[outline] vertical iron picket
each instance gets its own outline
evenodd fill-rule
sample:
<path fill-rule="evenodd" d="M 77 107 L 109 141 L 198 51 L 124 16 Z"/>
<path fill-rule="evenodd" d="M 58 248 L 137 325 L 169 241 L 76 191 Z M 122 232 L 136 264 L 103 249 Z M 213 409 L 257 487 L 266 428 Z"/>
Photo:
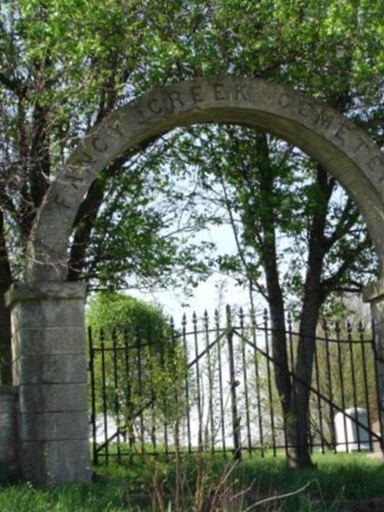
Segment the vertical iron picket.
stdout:
<path fill-rule="evenodd" d="M 173 434 L 173 440 L 175 451 L 178 457 L 180 453 L 180 401 L 179 390 L 175 386 L 175 393 L 174 397 L 175 403 L 175 420 Z M 173 317 L 171 317 L 169 325 L 170 329 L 172 346 L 171 348 L 173 356 L 172 359 L 172 367 L 177 375 L 178 370 L 178 366 L 179 362 L 178 362 L 176 358 L 176 367 L 175 366 L 175 359 L 177 356 L 177 344 L 175 330 L 175 325 Z"/>
<path fill-rule="evenodd" d="M 256 318 L 254 308 L 251 311 L 251 322 L 252 336 L 254 356 L 254 364 L 256 392 L 257 407 L 258 421 L 259 439 L 261 452 L 261 456 L 264 457 L 264 447 L 263 424 L 261 406 L 260 380 L 259 367 L 258 352 L 257 333 L 257 329 Z"/>
<path fill-rule="evenodd" d="M 209 322 L 208 313 L 205 309 L 204 316 L 204 326 L 206 346 L 207 359 L 208 379 L 208 400 L 209 416 L 210 434 L 210 438 L 211 452 L 214 453 L 215 449 L 215 434 L 213 404 L 213 388 L 212 367 L 211 354 L 209 332 Z"/>
<path fill-rule="evenodd" d="M 357 409 L 357 396 L 356 392 L 357 388 L 356 383 L 355 369 L 354 360 L 353 350 L 352 335 L 352 327 L 350 323 L 351 322 L 347 322 L 347 337 L 348 345 L 350 353 L 350 364 L 351 370 L 352 388 L 353 406 L 358 420 L 359 416 Z M 358 451 L 362 451 L 361 450 L 360 427 L 356 423 L 356 433 L 357 437 Z"/>
<path fill-rule="evenodd" d="M 91 421 L 92 425 L 93 457 L 93 464 L 98 465 L 97 439 L 96 410 L 96 400 L 95 377 L 95 357 L 93 339 L 93 335 L 91 326 L 89 326 L 88 329 L 89 352 L 89 356 L 90 366 L 89 364 L 91 387 Z"/>
<path fill-rule="evenodd" d="M 315 343 L 314 353 L 315 367 L 315 374 L 317 393 L 318 391 L 317 397 L 318 415 L 320 431 L 320 444 L 322 453 L 324 454 L 325 447 L 324 442 L 323 418 L 322 414 L 320 392 L 321 392 L 320 385 L 319 367 L 318 354 L 318 349 Z"/>
<path fill-rule="evenodd" d="M 307 343 L 305 342 L 306 336 L 305 332 L 301 333 L 299 327 L 299 340 L 302 335 L 305 341 L 302 345 L 303 354 L 304 354 L 303 360 L 306 361 L 305 367 L 303 369 L 304 373 L 299 380 L 299 384 L 300 388 L 305 387 L 311 386 L 311 379 L 313 375 L 313 368 L 310 368 L 308 364 L 307 365 L 308 359 L 308 354 Z M 314 441 L 311 429 L 310 415 L 311 413 L 310 408 L 308 411 L 308 420 L 305 426 L 307 431 L 306 435 L 309 445 L 310 454 L 313 455 L 313 445 Z M 299 438 L 299 444 L 301 441 Z"/>
<path fill-rule="evenodd" d="M 293 338 L 293 334 L 292 317 L 290 313 L 288 315 L 288 333 L 289 353 L 289 363 L 291 370 L 291 382 L 293 386 L 294 380 L 293 376 L 295 365 L 294 359 Z"/>
<path fill-rule="evenodd" d="M 288 333 L 289 355 L 289 364 L 291 368 L 291 386 L 293 391 L 294 387 L 296 383 L 295 376 L 296 378 L 295 369 L 295 362 L 293 342 L 293 328 L 292 317 L 289 312 L 288 319 Z M 300 439 L 297 421 L 296 423 L 296 430 L 295 434 L 296 440 L 297 445 L 299 445 Z M 292 401 L 295 414 L 297 414 L 296 398 L 296 394 L 293 394 L 293 399 Z M 289 448 L 293 448 L 293 446 L 289 446 Z"/>
<path fill-rule="evenodd" d="M 167 413 L 166 400 L 164 396 L 162 400 L 163 417 L 164 415 L 163 422 L 164 444 L 166 458 L 168 461 L 169 449 L 168 425 L 167 418 Z M 160 361 L 161 367 L 163 372 L 165 372 L 166 366 L 165 353 L 164 355 L 165 347 L 165 341 L 164 336 L 165 334 L 163 325 L 161 325 L 159 329 L 160 351 Z"/>
<path fill-rule="evenodd" d="M 251 432 L 250 425 L 250 413 L 249 396 L 248 387 L 247 364 L 246 355 L 245 340 L 244 317 L 244 313 L 242 308 L 240 308 L 239 317 L 240 322 L 240 326 L 241 340 L 240 339 L 241 347 L 242 360 L 243 374 L 243 381 L 244 391 L 245 405 L 246 423 L 247 441 L 247 445 L 249 454 L 251 454 L 252 450 Z"/>
<path fill-rule="evenodd" d="M 137 361 L 138 383 L 138 390 L 139 396 L 144 396 L 143 389 L 142 366 L 142 342 L 139 328 L 137 326 L 135 334 L 135 340 L 137 355 Z M 144 421 L 143 412 L 141 409 L 139 416 L 139 434 L 140 440 L 141 452 L 144 453 L 145 449 L 145 444 Z"/>
<path fill-rule="evenodd" d="M 196 363 L 195 366 L 196 367 L 195 372 L 196 376 L 197 396 L 198 418 L 198 446 L 199 450 L 202 448 L 203 442 L 202 430 L 203 426 L 203 419 L 201 397 L 201 389 L 200 387 L 201 383 L 200 370 L 199 353 L 198 340 L 197 321 L 197 317 L 194 311 L 192 318 L 193 327 L 194 343 Z"/>
<path fill-rule="evenodd" d="M 192 453 L 191 429 L 190 406 L 190 398 L 189 381 L 190 377 L 188 371 L 185 376 L 185 386 L 186 408 L 187 434 L 188 452 Z M 182 319 L 182 335 L 184 354 L 186 361 L 188 361 L 188 352 L 189 354 L 187 343 L 186 330 L 187 322 L 186 315 L 184 312 Z"/>
<path fill-rule="evenodd" d="M 368 383 L 367 360 L 366 356 L 365 345 L 364 328 L 361 320 L 358 325 L 359 338 L 361 350 L 361 356 L 363 364 L 363 372 L 364 392 L 365 404 L 367 412 L 367 416 L 368 424 L 371 429 L 371 405 L 369 399 Z M 371 452 L 373 449 L 373 444 L 372 435 L 369 431 L 369 445 Z"/>
<path fill-rule="evenodd" d="M 323 327 L 325 342 L 326 360 L 328 392 L 330 403 L 329 407 L 330 417 L 330 426 L 331 443 L 334 451 L 336 454 L 337 446 L 335 427 L 335 415 L 334 408 L 333 383 L 331 368 L 330 345 L 328 324 L 326 320 L 324 320 Z"/>
<path fill-rule="evenodd" d="M 220 338 L 220 322 L 219 313 L 217 309 L 215 311 L 215 330 L 217 342 L 218 373 L 219 379 L 219 394 L 220 404 L 221 426 L 222 444 L 224 455 L 226 455 L 226 444 L 225 421 L 224 398 L 223 385 L 223 378 L 222 359 L 221 350 L 222 346 Z"/>
<path fill-rule="evenodd" d="M 104 331 L 102 328 L 100 331 L 100 342 L 101 354 L 102 376 L 102 392 L 103 414 L 104 437 L 105 461 L 107 465 L 109 462 L 109 454 L 108 431 L 108 410 L 107 391 L 106 384 L 107 386 L 106 375 L 105 348 L 105 338 Z"/>
<path fill-rule="evenodd" d="M 267 310 L 264 310 L 264 314 L 263 316 L 265 337 L 266 351 L 267 359 L 266 363 L 267 367 L 268 393 L 269 397 L 270 419 L 271 425 L 272 447 L 274 457 L 276 457 L 276 449 L 275 426 L 274 407 L 273 400 L 272 381 L 270 363 L 271 358 L 270 353 L 269 341 L 270 339 L 268 334 L 269 330 L 268 323 L 268 315 Z"/>
<path fill-rule="evenodd" d="M 227 338 L 229 362 L 230 384 L 231 400 L 232 422 L 233 448 L 233 455 L 234 459 L 241 460 L 240 426 L 240 421 L 238 416 L 237 401 L 237 395 L 236 388 L 238 384 L 236 377 L 235 359 L 234 355 L 233 340 L 233 330 L 230 306 L 228 304 L 226 308 L 227 332 Z"/>
<path fill-rule="evenodd" d="M 116 330 L 115 327 L 112 331 L 113 356 L 113 367 L 114 389 L 114 411 L 116 420 L 117 436 L 117 455 L 118 463 L 121 464 L 121 457 L 120 434 L 120 408 L 118 392 L 119 386 L 118 367 Z"/>
<path fill-rule="evenodd" d="M 151 442 L 154 454 L 157 450 L 156 424 L 157 420 L 156 415 L 155 401 L 156 401 L 154 385 L 154 368 L 150 363 L 150 371 L 149 369 L 150 377 L 150 386 L 151 406 L 150 404 L 151 412 Z M 150 322 L 148 322 L 147 326 L 147 338 L 148 350 L 150 354 L 154 355 L 156 348 L 156 343 Z"/>
<path fill-rule="evenodd" d="M 349 444 L 347 427 L 347 423 L 345 413 L 346 406 L 345 402 L 344 379 L 344 374 L 341 353 L 340 325 L 339 325 L 338 321 L 335 326 L 335 331 L 337 343 L 338 370 L 339 375 L 340 379 L 339 381 L 340 385 L 341 398 L 343 422 L 344 430 L 344 437 L 346 449 L 347 454 L 349 451 Z"/>
<path fill-rule="evenodd" d="M 130 456 L 130 460 L 132 460 L 132 456 L 134 445 L 135 439 L 133 421 L 134 421 L 133 414 L 132 394 L 131 381 L 131 362 L 129 354 L 128 335 L 128 328 L 124 328 L 124 359 L 125 367 L 126 387 L 125 392 L 126 416 L 125 420 L 126 424 L 125 427 L 125 431 L 129 430 L 128 431 L 128 437 Z"/>

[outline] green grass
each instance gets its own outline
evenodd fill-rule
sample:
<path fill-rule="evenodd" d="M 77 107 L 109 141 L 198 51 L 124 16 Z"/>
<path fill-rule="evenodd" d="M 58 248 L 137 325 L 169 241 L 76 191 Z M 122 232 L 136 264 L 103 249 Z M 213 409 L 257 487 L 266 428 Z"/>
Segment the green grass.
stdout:
<path fill-rule="evenodd" d="M 321 505 L 321 499 L 334 500 L 343 497 L 350 499 L 359 499 L 384 496 L 384 464 L 363 454 L 314 455 L 314 462 L 318 465 L 314 470 L 294 471 L 287 469 L 283 457 L 246 457 L 236 470 L 231 484 L 233 493 L 252 485 L 252 494 L 247 500 L 247 505 L 263 497 L 294 491 L 310 481 L 311 485 L 303 494 L 270 506 L 269 511 L 304 512 L 326 512 L 344 509 Z M 5 485 L 0 488 L 0 512 L 128 512 L 141 511 L 149 512 L 151 508 L 135 505 L 129 497 L 133 494 L 148 494 L 148 483 L 152 472 L 137 458 L 130 467 L 108 466 L 101 466 L 96 469 L 95 480 L 92 484 L 75 485 L 46 489 L 35 489 L 29 485 Z M 214 461 L 208 459 L 206 463 L 212 473 L 210 482 L 215 483 L 229 462 L 217 456 Z M 195 464 L 192 459 L 184 462 L 182 472 L 192 489 L 195 481 Z M 163 477 L 171 489 L 174 479 L 173 466 L 164 462 L 160 466 Z"/>
<path fill-rule="evenodd" d="M 348 499 L 360 499 L 384 496 L 384 465 L 382 461 L 365 453 L 339 454 L 314 454 L 312 458 L 316 468 L 309 470 L 294 471 L 287 467 L 285 457 L 282 453 L 276 457 L 268 454 L 264 457 L 254 454 L 250 456 L 243 454 L 243 460 L 235 474 L 246 487 L 255 481 L 261 492 L 280 491 L 290 491 L 294 487 L 299 487 L 309 480 L 316 480 L 330 498 L 335 498 L 342 490 Z M 137 486 L 147 477 L 149 472 L 139 457 L 134 457 L 132 463 L 126 467 L 115 465 L 105 466 L 101 465 L 96 468 L 96 473 L 101 476 L 113 475 L 117 478 L 127 478 L 135 490 L 139 490 Z M 212 462 L 214 475 L 220 475 L 231 461 L 230 457 L 226 458 L 216 455 Z M 195 467 L 195 456 L 192 456 L 184 465 L 184 472 L 193 474 Z M 169 477 L 172 481 L 172 463 L 167 464 L 163 458 L 162 467 L 168 470 Z"/>
<path fill-rule="evenodd" d="M 244 484 L 255 480 L 261 493 L 265 494 L 273 492 L 287 492 L 300 487 L 310 480 L 316 482 L 313 488 L 320 487 L 325 496 L 330 500 L 342 495 L 349 499 L 361 499 L 384 496 L 384 465 L 380 460 L 369 457 L 365 454 L 358 453 L 354 454 L 318 454 L 313 457 L 316 469 L 295 471 L 287 468 L 284 457 L 250 458 L 244 461 L 240 470 Z"/>
<path fill-rule="evenodd" d="M 133 508 L 130 509 L 125 506 L 124 499 L 125 487 L 121 483 L 114 481 L 106 483 L 96 483 L 84 485 L 71 485 L 49 489 L 35 489 L 31 486 L 27 485 L 14 485 L 6 487 L 2 487 L 0 491 L 0 508 L 1 512 L 102 512 L 127 512 L 137 510 Z"/>
<path fill-rule="evenodd" d="M 363 453 L 347 454 L 335 454 L 331 453 L 326 455 L 316 454 L 312 458 L 316 465 L 315 469 L 295 471 L 288 468 L 283 455 L 276 457 L 244 456 L 243 461 L 233 474 L 233 478 L 236 482 L 233 492 L 252 487 L 252 495 L 248 501 L 259 499 L 264 497 L 292 492 L 304 486 L 308 482 L 312 483 L 305 493 L 285 501 L 283 510 L 296 512 L 319 511 L 332 510 L 328 507 L 314 506 L 314 502 L 328 501 L 338 502 L 342 499 L 366 499 L 384 496 L 384 465 L 380 460 L 372 458 Z M 148 469 L 144 467 L 138 457 L 127 471 L 118 466 L 100 467 L 96 470 L 100 476 L 112 475 L 116 478 L 126 478 L 134 491 L 143 481 L 148 480 Z M 191 458 L 189 462 L 184 462 L 182 473 L 192 489 L 196 474 L 195 459 Z M 229 461 L 217 456 L 210 466 L 210 472 L 214 475 L 213 480 L 217 480 L 219 475 L 223 474 Z M 163 463 L 163 473 L 171 490 L 174 480 L 173 466 Z M 336 511 L 336 505 L 331 509 Z"/>

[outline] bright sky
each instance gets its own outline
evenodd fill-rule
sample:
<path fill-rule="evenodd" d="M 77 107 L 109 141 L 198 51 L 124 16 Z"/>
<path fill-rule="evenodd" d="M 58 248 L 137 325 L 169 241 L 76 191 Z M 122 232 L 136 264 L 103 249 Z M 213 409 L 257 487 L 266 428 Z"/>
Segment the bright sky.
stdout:
<path fill-rule="evenodd" d="M 250 309 L 249 293 L 247 289 L 243 289 L 235 285 L 233 280 L 221 274 L 216 273 L 209 278 L 194 289 L 192 297 L 186 297 L 181 290 L 176 288 L 162 291 L 142 292 L 135 290 L 129 290 L 129 295 L 149 301 L 153 301 L 157 302 L 163 306 L 166 313 L 173 316 L 176 323 L 181 319 L 184 312 L 189 318 L 194 310 L 200 317 L 206 308 L 211 315 L 216 307 L 222 311 L 227 303 L 233 306 L 241 306 L 246 310 Z M 226 225 L 214 226 L 205 238 L 208 239 L 216 244 L 218 253 L 236 254 L 236 249 L 233 237 L 232 229 Z"/>

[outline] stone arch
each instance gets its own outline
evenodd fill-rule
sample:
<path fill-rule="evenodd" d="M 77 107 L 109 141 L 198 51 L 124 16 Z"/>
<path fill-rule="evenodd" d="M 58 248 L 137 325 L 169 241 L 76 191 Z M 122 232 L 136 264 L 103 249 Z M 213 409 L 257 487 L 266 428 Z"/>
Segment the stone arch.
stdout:
<path fill-rule="evenodd" d="M 328 169 L 344 187 L 357 204 L 365 220 L 379 256 L 381 273 L 384 274 L 384 159 L 379 149 L 367 135 L 348 119 L 324 104 L 305 94 L 288 87 L 258 79 L 226 77 L 188 81 L 157 88 L 133 102 L 115 111 L 81 141 L 70 157 L 65 167 L 52 185 L 38 214 L 28 249 L 27 281 L 66 281 L 67 244 L 76 214 L 84 195 L 99 172 L 119 156 L 127 153 L 139 145 L 177 127 L 195 123 L 228 122 L 247 124 L 276 135 L 299 147 Z"/>

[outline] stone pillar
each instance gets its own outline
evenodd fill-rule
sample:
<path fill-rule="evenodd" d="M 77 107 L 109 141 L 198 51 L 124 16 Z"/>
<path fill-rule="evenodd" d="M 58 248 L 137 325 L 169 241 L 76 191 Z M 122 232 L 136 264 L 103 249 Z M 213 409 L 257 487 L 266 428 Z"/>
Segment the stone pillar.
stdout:
<path fill-rule="evenodd" d="M 40 283 L 16 283 L 6 294 L 7 302 L 11 309 L 12 326 L 13 382 L 19 389 L 19 456 L 22 478 L 35 484 L 48 484 L 87 481 L 91 475 L 90 467 L 87 401 L 87 374 L 86 365 L 84 311 L 85 283 L 70 283 L 42 282 Z"/>
<path fill-rule="evenodd" d="M 384 278 L 380 278 L 377 282 L 370 283 L 363 291 L 363 300 L 370 303 L 373 328 L 375 347 L 377 358 L 377 362 L 376 366 L 377 370 L 378 384 L 379 413 L 381 418 L 381 425 L 384 426 Z M 382 438 L 381 449 L 383 450 L 384 446 Z M 377 432 L 382 435 L 383 435 L 383 432 Z"/>

